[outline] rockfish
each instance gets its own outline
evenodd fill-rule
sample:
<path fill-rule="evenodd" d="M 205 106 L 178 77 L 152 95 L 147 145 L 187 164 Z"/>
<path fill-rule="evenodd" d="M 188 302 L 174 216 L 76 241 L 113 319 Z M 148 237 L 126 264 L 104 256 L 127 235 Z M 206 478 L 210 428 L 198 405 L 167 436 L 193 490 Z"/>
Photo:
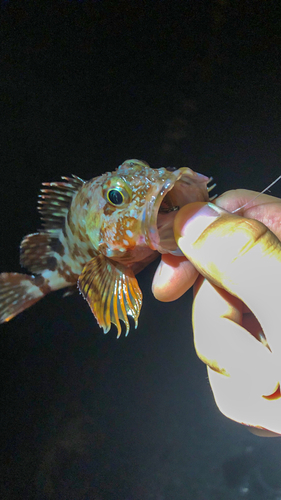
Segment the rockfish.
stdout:
<path fill-rule="evenodd" d="M 198 201 L 209 201 L 208 193 L 214 186 L 206 187 L 212 179 L 194 172 L 188 168 L 165 168 L 153 169 L 145 162 L 133 159 L 126 161 L 114 171 L 105 173 L 88 181 L 84 181 L 77 176 L 65 177 L 59 182 L 44 183 L 39 196 L 38 208 L 44 227 L 36 233 L 24 236 L 20 248 L 20 264 L 32 274 L 8 273 L 0 273 L 0 322 L 8 321 L 25 309 L 31 306 L 50 292 L 66 287 L 78 287 L 81 293 L 86 300 L 104 333 L 108 332 L 112 324 L 116 325 L 118 338 L 121 333 L 120 319 L 124 322 L 127 336 L 130 327 L 128 317 L 133 317 L 136 328 L 142 303 L 142 294 L 134 274 L 141 270 L 161 253 L 182 254 L 174 241 L 173 223 L 177 210 L 188 203 Z"/>

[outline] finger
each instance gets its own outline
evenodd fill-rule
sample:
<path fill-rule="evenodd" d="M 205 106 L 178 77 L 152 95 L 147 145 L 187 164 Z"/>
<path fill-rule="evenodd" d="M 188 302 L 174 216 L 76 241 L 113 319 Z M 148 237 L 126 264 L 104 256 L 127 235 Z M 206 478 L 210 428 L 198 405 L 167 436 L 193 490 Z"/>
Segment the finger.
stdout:
<path fill-rule="evenodd" d="M 165 302 L 176 300 L 185 293 L 188 289 L 192 287 L 198 275 L 197 271 L 191 263 L 184 257 L 179 257 L 169 254 L 163 255 L 160 263 L 155 273 L 152 285 L 152 291 L 155 297 L 159 300 Z"/>
<path fill-rule="evenodd" d="M 192 317 L 195 349 L 200 359 L 212 369 L 228 377 L 234 377 L 243 384 L 247 384 L 249 389 L 259 397 L 271 395 L 276 389 L 280 376 L 280 368 L 273 354 L 260 343 L 241 326 L 243 317 L 243 305 L 241 301 L 224 290 L 204 280 L 198 289 L 194 300 Z"/>
<path fill-rule="evenodd" d="M 263 223 L 281 240 L 281 226 L 280 222 L 281 218 L 281 199 L 264 194 L 260 194 L 254 191 L 239 189 L 226 192 L 214 201 L 215 205 L 221 207 L 229 212 L 233 212 L 243 206 L 236 214 L 240 215 L 258 220 Z M 247 206 L 243 207 L 246 204 Z"/>
<path fill-rule="evenodd" d="M 211 204 L 194 203 L 185 206 L 176 215 L 174 228 L 176 241 L 182 251 L 202 275 L 214 284 L 225 289 L 231 294 L 241 299 L 250 309 L 258 319 L 267 337 L 268 344 L 272 350 L 281 353 L 281 339 L 279 323 L 281 276 L 281 242 L 260 222 L 231 214 Z"/>

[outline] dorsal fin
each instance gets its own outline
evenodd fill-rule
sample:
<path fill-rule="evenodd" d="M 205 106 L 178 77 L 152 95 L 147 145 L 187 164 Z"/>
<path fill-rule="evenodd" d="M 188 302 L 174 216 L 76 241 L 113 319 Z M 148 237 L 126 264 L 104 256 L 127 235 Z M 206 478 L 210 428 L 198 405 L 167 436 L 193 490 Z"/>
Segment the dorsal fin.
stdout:
<path fill-rule="evenodd" d="M 73 197 L 81 186 L 83 185 L 85 181 L 78 177 L 73 175 L 72 178 L 66 177 L 62 177 L 63 181 L 57 182 L 43 183 L 44 188 L 41 189 L 41 193 L 38 200 L 38 208 L 43 226 L 45 230 L 56 229 L 63 227 L 65 219 Z"/>

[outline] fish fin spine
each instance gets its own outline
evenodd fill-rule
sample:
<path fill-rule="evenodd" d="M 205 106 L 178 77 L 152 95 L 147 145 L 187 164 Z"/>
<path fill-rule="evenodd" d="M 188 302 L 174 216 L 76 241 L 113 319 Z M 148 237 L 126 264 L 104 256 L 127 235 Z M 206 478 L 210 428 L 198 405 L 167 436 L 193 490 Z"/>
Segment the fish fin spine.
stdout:
<path fill-rule="evenodd" d="M 43 226 L 45 230 L 60 229 L 64 227 L 66 217 L 70 207 L 73 198 L 79 189 L 84 185 L 85 181 L 74 175 L 71 177 L 62 177 L 62 181 L 58 182 L 43 183 L 42 186 L 41 193 L 38 199 L 38 209 Z"/>

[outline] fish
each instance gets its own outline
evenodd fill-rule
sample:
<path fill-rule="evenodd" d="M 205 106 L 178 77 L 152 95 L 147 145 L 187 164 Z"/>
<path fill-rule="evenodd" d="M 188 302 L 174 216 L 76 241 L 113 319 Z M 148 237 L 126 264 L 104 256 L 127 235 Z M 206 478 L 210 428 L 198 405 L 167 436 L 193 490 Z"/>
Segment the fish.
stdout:
<path fill-rule="evenodd" d="M 38 202 L 38 208 L 42 223 L 41 229 L 24 237 L 20 246 L 20 264 L 29 273 L 4 272 L 0 274 L 0 323 L 7 322 L 51 292 L 64 288 L 68 290 L 65 295 L 77 288 L 89 305 L 100 327 L 107 333 L 114 324 L 117 329 L 117 338 L 121 335 L 122 327 L 120 320 L 125 326 L 127 335 L 130 329 L 128 316 L 132 317 L 136 328 L 142 304 L 142 294 L 135 275 L 161 254 L 167 253 L 182 255 L 174 240 L 173 223 L 177 211 L 186 204 L 197 201 L 209 201 L 209 191 L 216 185 L 208 186 L 212 179 L 204 175 L 197 173 L 186 167 L 151 168 L 146 162 L 134 159 L 124 161 L 116 170 L 85 181 L 75 175 L 64 177 L 58 182 L 43 183 Z"/>

